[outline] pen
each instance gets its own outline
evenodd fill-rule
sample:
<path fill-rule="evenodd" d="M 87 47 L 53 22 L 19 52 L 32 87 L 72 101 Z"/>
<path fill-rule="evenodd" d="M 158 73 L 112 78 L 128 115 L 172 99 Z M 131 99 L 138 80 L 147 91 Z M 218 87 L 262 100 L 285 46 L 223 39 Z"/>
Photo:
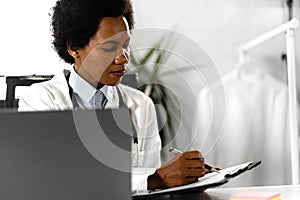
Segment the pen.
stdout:
<path fill-rule="evenodd" d="M 133 140 L 134 148 L 136 156 L 136 164 L 134 166 L 138 168 L 140 168 L 141 167 L 139 159 L 139 153 L 138 142 L 138 138 L 136 130 L 132 120 L 131 119 L 132 130 L 133 136 Z M 132 116 L 131 111 L 130 109 L 129 112 L 130 116 Z M 121 96 L 120 93 L 119 96 Z M 124 103 L 125 102 L 121 103 L 124 104 Z"/>
<path fill-rule="evenodd" d="M 211 171 L 212 172 L 220 173 L 217 169 L 207 164 L 205 164 L 205 168 Z M 173 147 L 170 147 L 169 150 L 169 152 L 177 154 L 179 154 L 183 152 Z"/>
<path fill-rule="evenodd" d="M 138 152 L 139 154 L 138 149 L 138 138 L 137 137 L 133 137 L 134 146 L 136 154 L 136 167 L 140 167 L 139 158 Z"/>

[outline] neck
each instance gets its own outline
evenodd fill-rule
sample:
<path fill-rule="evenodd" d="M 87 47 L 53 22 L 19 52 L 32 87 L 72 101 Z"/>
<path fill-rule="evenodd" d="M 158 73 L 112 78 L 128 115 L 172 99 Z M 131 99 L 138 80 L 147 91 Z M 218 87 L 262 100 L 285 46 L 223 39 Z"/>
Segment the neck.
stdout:
<path fill-rule="evenodd" d="M 101 89 L 105 84 L 103 84 L 99 82 L 98 83 L 96 87 L 97 90 Z"/>
<path fill-rule="evenodd" d="M 81 68 L 80 69 L 80 70 L 76 68 L 76 67 L 75 65 L 74 69 L 76 73 L 89 83 L 93 86 L 98 90 L 102 88 L 105 84 L 103 84 L 98 81 L 96 81 L 96 79 L 92 77 L 89 73 Z"/>

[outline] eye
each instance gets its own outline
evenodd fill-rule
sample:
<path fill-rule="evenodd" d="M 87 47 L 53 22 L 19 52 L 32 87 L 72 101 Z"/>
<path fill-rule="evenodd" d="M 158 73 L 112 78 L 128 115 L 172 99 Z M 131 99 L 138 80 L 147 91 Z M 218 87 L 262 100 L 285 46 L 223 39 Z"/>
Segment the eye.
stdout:
<path fill-rule="evenodd" d="M 106 52 L 113 52 L 117 50 L 117 45 L 113 45 L 110 47 L 102 47 L 102 49 Z"/>

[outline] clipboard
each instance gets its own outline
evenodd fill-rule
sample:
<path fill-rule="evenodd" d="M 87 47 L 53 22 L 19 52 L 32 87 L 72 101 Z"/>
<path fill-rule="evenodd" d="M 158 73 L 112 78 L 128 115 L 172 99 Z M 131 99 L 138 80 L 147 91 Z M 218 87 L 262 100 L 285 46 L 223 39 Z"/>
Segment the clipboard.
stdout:
<path fill-rule="evenodd" d="M 164 194 L 170 194 L 195 191 L 199 191 L 212 187 L 214 187 L 222 185 L 228 182 L 233 178 L 247 171 L 251 170 L 261 164 L 261 161 L 253 161 L 249 162 L 237 165 L 223 169 L 218 172 L 211 172 L 202 177 L 196 182 L 189 184 L 181 186 L 171 188 L 152 191 L 146 191 L 143 193 L 135 194 L 133 195 L 133 199 L 137 199 L 141 197 Z"/>

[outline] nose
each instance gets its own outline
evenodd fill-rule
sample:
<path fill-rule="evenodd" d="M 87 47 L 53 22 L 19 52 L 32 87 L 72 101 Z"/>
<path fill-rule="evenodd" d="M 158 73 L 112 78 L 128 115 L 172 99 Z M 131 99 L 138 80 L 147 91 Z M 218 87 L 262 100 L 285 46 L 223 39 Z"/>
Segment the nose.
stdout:
<path fill-rule="evenodd" d="M 129 51 L 125 49 L 122 48 L 122 52 L 121 50 L 120 55 L 117 56 L 114 61 L 115 64 L 127 64 L 129 61 Z"/>

